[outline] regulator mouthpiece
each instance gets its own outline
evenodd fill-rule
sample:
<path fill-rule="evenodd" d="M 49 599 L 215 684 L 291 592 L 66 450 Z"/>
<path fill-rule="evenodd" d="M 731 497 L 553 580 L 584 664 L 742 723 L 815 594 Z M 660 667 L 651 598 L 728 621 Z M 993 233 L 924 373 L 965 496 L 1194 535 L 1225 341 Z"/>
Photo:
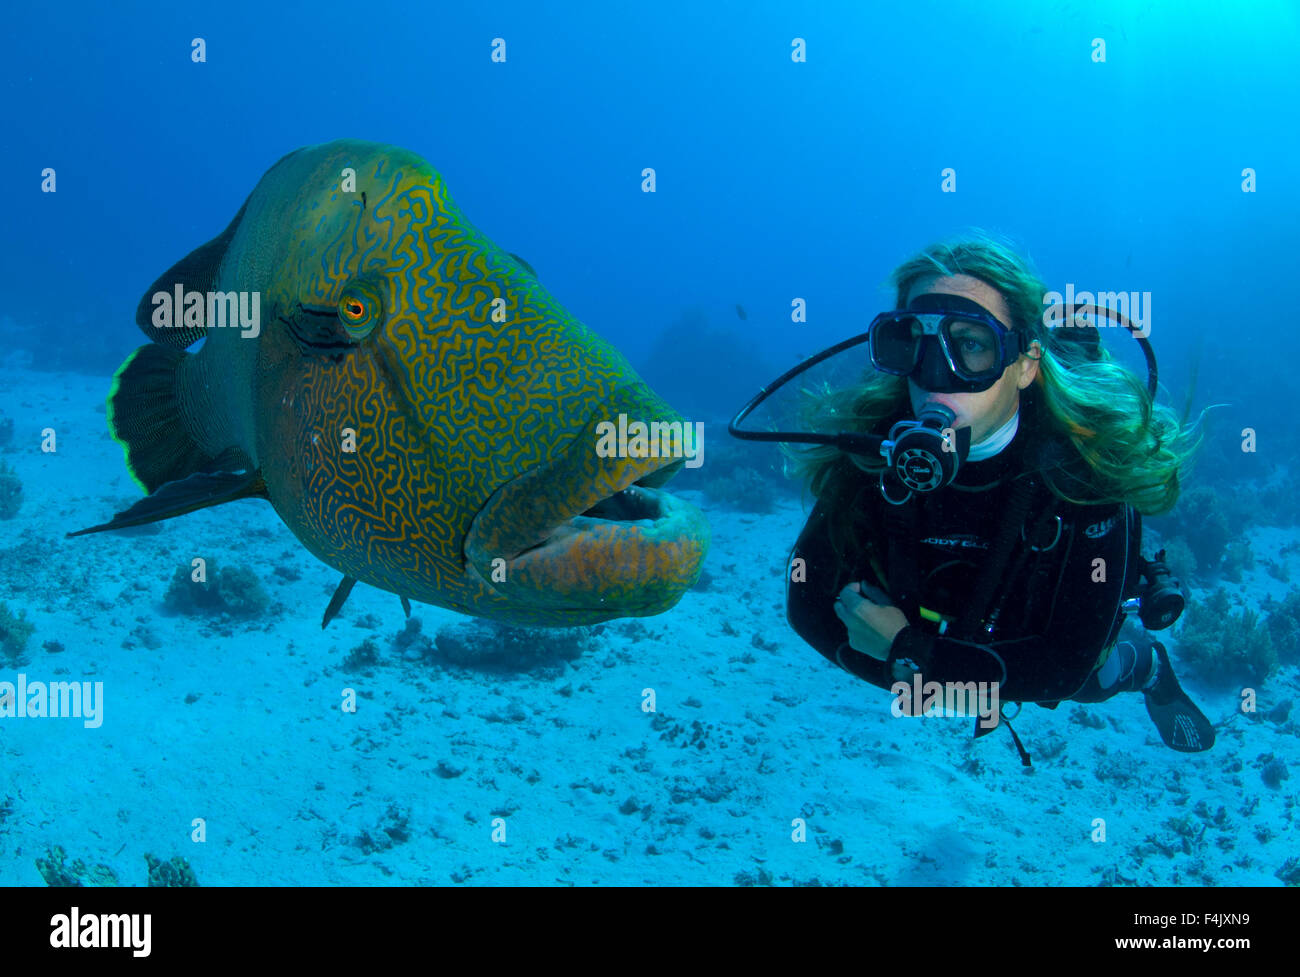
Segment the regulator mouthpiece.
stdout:
<path fill-rule="evenodd" d="M 880 450 L 888 466 L 881 476 L 880 488 L 884 498 L 895 505 L 905 503 L 912 493 L 929 493 L 948 485 L 956 478 L 962 461 L 968 456 L 971 438 L 971 428 L 953 429 L 956 413 L 942 404 L 928 403 L 919 411 L 916 419 L 900 421 L 893 425 Z"/>

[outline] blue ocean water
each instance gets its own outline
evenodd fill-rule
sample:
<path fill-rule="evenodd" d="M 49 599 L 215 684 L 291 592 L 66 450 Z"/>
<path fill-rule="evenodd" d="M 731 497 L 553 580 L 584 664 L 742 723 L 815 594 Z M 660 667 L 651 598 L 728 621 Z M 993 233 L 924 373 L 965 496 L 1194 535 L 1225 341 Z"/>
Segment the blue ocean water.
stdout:
<path fill-rule="evenodd" d="M 1298 884 L 1295 844 L 1300 545 L 1291 382 L 1299 349 L 1287 297 L 1300 201 L 1296 8 L 1290 3 L 1141 5 L 1126 3 L 595 4 L 244 4 L 27 7 L 7 13 L 0 177 L 14 190 L 0 232 L 0 476 L 12 509 L 0 523 L 0 682 L 103 682 L 102 713 L 93 720 L 0 716 L 0 883 L 146 883 L 149 857 L 185 860 L 200 884 L 812 884 L 895 885 Z M 613 346 L 677 409 L 706 423 L 706 464 L 674 482 L 709 517 L 713 538 L 703 581 L 665 614 L 520 637 L 427 604 L 413 607 L 417 637 L 394 595 L 361 585 L 326 631 L 319 621 L 340 574 L 308 554 L 265 502 L 240 501 L 129 533 L 65 540 L 139 498 L 104 416 L 112 373 L 143 339 L 132 318 L 141 295 L 174 262 L 222 231 L 265 171 L 289 151 L 343 137 L 393 143 L 428 158 L 469 220 L 501 247 L 526 259 L 550 294 Z M 972 742 L 967 720 L 894 718 L 886 694 L 834 669 L 790 630 L 784 614 L 785 558 L 807 515 L 807 497 L 781 477 L 778 451 L 729 441 L 724 418 L 793 361 L 859 332 L 891 302 L 884 279 L 920 247 L 973 226 L 1011 237 L 1052 287 L 1148 293 L 1164 403 L 1206 413 L 1204 448 L 1179 508 L 1149 528 L 1176 555 L 1191 597 L 1229 627 L 1174 630 L 1168 643 L 1187 685 L 1220 731 L 1214 751 L 1184 756 L 1160 744 L 1137 696 L 1024 713 L 1016 728 L 1036 758 L 1027 771 L 1003 734 Z M 266 605 L 250 617 L 178 605 L 171 583 L 195 555 L 252 572 Z M 1141 369 L 1137 345 L 1111 341 L 1115 355 Z M 339 709 L 342 689 L 355 690 L 357 710 Z"/>

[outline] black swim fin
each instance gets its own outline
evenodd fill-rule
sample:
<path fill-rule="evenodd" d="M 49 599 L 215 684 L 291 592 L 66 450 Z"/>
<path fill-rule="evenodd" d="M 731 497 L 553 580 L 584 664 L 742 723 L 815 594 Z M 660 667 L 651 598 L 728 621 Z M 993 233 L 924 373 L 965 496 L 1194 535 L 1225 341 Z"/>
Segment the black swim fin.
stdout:
<path fill-rule="evenodd" d="M 1181 752 L 1202 752 L 1210 749 L 1215 744 L 1215 729 L 1208 719 L 1183 691 L 1173 671 L 1167 651 L 1159 641 L 1152 644 L 1158 656 L 1158 669 L 1156 684 L 1144 693 L 1146 708 L 1166 745 Z"/>

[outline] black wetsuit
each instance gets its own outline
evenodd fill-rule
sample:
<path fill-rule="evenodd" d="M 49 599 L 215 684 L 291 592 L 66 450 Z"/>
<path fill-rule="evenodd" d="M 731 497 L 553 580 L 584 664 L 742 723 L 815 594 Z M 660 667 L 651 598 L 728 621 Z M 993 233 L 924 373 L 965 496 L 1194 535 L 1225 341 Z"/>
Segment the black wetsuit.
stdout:
<path fill-rule="evenodd" d="M 894 660 L 911 660 L 926 682 L 998 682 L 1001 700 L 1051 703 L 1076 696 L 1092 701 L 1115 693 L 1085 689 L 1103 651 L 1111 646 L 1119 632 L 1126 577 L 1136 580 L 1141 524 L 1137 512 L 1122 504 L 1078 506 L 1041 491 L 1030 514 L 1037 528 L 1055 532 L 1054 515 L 1060 517 L 1060 535 L 1049 549 L 1018 559 L 1026 543 L 1018 534 L 995 603 L 1000 606 L 993 634 L 965 640 L 939 633 L 939 624 L 914 612 L 891 646 L 888 662 L 854 651 L 832 605 L 843 587 L 854 581 L 867 581 L 890 593 L 888 528 L 898 520 L 889 514 L 875 477 L 852 469 L 867 532 L 852 542 L 843 568 L 832 545 L 825 501 L 816 505 L 790 556 L 805 560 L 803 583 L 787 577 L 787 614 L 793 629 L 824 656 L 863 679 L 887 689 L 895 682 Z M 953 485 L 916 498 L 913 544 L 919 607 L 955 619 L 960 617 L 989 558 L 1015 479 L 1031 468 L 1030 459 L 1041 459 L 1040 442 L 1023 415 L 1014 441 L 992 458 L 963 464 Z M 1104 582 L 1099 582 L 1098 560 L 1104 560 Z M 1045 547 L 1051 534 L 1037 539 Z"/>

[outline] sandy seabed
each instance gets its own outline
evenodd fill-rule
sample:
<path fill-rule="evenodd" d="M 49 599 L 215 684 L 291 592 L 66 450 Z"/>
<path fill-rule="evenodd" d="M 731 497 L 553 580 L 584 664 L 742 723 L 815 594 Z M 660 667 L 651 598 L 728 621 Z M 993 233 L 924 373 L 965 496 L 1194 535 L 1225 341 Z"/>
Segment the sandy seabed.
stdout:
<path fill-rule="evenodd" d="M 1237 691 L 1185 684 L 1220 728 L 1218 745 L 1207 754 L 1183 755 L 1162 746 L 1137 694 L 1090 706 L 1027 707 L 1013 725 L 1035 759 L 1025 770 L 1004 729 L 974 742 L 969 718 L 894 718 L 889 695 L 841 673 L 800 641 L 784 621 L 783 566 L 806 513 L 792 501 L 763 517 L 708 507 L 714 534 L 706 584 L 661 617 L 612 622 L 591 635 L 583 655 L 531 674 L 449 666 L 404 655 L 393 640 L 406 624 L 397 597 L 362 585 L 327 631 L 319 619 L 340 575 L 308 555 L 266 503 L 241 502 L 170 521 L 154 531 L 65 539 L 64 532 L 103 521 L 139 496 L 104 425 L 105 378 L 6 369 L 0 412 L 16 420 L 7 459 L 23 480 L 26 499 L 17 517 L 0 523 L 0 598 L 35 624 L 25 665 L 0 667 L 0 680 L 103 682 L 103 724 L 92 729 L 76 718 L 0 718 L 0 884 L 42 885 L 35 861 L 56 845 L 103 878 L 144 885 L 147 855 L 184 857 L 204 885 L 470 884 L 1280 885 L 1277 873 L 1294 853 L 1295 779 L 1266 785 L 1260 772 L 1271 757 L 1295 765 L 1299 719 L 1263 718 L 1300 691 L 1296 668 L 1285 668 L 1259 690 L 1259 713 L 1242 715 Z M 255 570 L 272 599 L 272 612 L 250 624 L 164 614 L 163 599 L 175 571 L 197 556 Z M 425 636 L 466 619 L 448 611 L 415 605 Z M 1273 557 L 1294 534 L 1267 529 L 1251 535 L 1256 555 Z M 1282 596 L 1285 586 L 1254 572 L 1237 588 L 1241 594 Z M 369 637 L 380 649 L 374 665 L 347 669 L 347 655 Z M 44 428 L 56 430 L 57 452 L 40 451 Z M 346 688 L 358 693 L 356 713 L 339 708 Z M 654 689 L 656 712 L 642 711 L 645 689 Z M 1286 569 L 1300 580 L 1300 561 L 1292 552 Z"/>

